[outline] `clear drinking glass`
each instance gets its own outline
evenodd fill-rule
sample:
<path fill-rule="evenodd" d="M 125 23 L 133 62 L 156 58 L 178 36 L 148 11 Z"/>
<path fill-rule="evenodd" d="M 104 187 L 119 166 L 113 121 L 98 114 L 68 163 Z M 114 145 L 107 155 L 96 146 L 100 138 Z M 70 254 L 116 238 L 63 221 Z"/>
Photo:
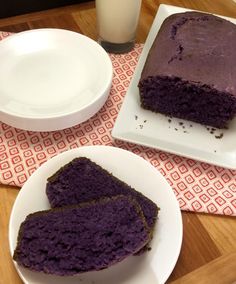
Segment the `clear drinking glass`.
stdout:
<path fill-rule="evenodd" d="M 124 53 L 130 51 L 134 46 L 136 33 L 139 17 L 141 5 L 141 0 L 96 0 L 96 14 L 97 18 L 98 38 L 99 43 L 109 52 L 116 53 Z"/>

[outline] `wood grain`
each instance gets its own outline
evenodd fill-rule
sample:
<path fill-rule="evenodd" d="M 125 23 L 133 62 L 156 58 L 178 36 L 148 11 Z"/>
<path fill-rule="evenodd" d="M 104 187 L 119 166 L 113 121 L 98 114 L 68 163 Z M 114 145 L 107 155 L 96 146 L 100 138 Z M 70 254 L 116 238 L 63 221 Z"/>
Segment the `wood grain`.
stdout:
<path fill-rule="evenodd" d="M 180 255 L 176 265 L 167 283 L 177 284 L 182 283 L 200 284 L 207 283 L 232 284 L 236 279 L 235 255 L 236 249 L 236 219 L 231 217 L 184 212 L 182 213 L 184 228 L 184 234 L 182 247 Z M 80 32 L 94 39 L 97 39 L 95 5 L 93 1 L 87 3 L 64 7 L 41 12 L 23 15 L 4 19 L 0 19 L 0 30 L 15 32 L 38 28 L 62 28 Z M 150 27 L 160 4 L 169 4 L 223 15 L 236 18 L 236 3 L 231 0 L 171 0 L 167 1 L 147 0 L 143 0 L 141 14 L 137 34 L 137 42 L 145 42 Z M 18 284 L 23 283 L 20 279 L 15 269 L 9 252 L 8 241 L 8 227 L 10 214 L 14 201 L 17 196 L 19 189 L 8 186 L 0 186 L 0 242 L 1 246 L 0 253 L 0 284 Z"/>
<path fill-rule="evenodd" d="M 208 283 L 227 284 L 235 284 L 236 276 L 235 272 L 236 270 L 236 253 L 229 253 L 231 254 L 224 255 L 210 262 L 204 266 L 198 269 L 175 281 L 171 282 L 173 284 L 191 284 L 195 283 L 202 284 Z"/>
<path fill-rule="evenodd" d="M 19 190 L 14 188 L 2 186 L 0 188 L 0 242 L 1 246 L 0 253 L 0 284 L 7 284 L 5 283 L 14 284 L 21 284 L 23 283 L 20 279 L 14 267 L 10 254 L 9 250 L 8 233 L 9 219 L 11 210 L 14 202 Z"/>
<path fill-rule="evenodd" d="M 32 13 L 4 19 L 0 19 L 0 30 L 15 32 L 18 32 L 35 28 L 45 28 L 49 27 L 54 28 L 61 28 L 70 29 L 75 31 L 79 31 L 92 38 L 97 39 L 95 5 L 94 1 L 86 3 L 48 10 L 47 11 Z M 167 4 L 172 5 L 214 13 L 230 17 L 236 17 L 236 3 L 231 0 L 176 0 L 143 0 L 142 5 L 141 15 L 138 27 L 137 36 L 137 42 L 145 42 L 149 30 L 160 4 Z"/>

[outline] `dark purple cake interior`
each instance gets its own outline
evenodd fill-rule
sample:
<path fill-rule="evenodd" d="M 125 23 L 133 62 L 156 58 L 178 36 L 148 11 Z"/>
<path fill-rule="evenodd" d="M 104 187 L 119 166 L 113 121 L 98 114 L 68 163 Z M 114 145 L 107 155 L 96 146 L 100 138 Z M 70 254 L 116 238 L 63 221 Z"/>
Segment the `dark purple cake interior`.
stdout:
<path fill-rule="evenodd" d="M 136 199 L 140 206 L 146 219 L 148 226 L 152 230 L 156 220 L 158 212 L 158 208 L 156 204 L 145 196 L 111 174 L 100 166 L 93 162 L 89 158 L 81 157 L 73 160 L 62 168 L 51 177 L 48 180 L 46 188 L 46 193 L 48 197 L 51 207 L 58 207 L 80 203 L 98 199 L 102 197 L 111 197 L 117 195 L 129 195 Z"/>
<path fill-rule="evenodd" d="M 14 259 L 18 264 L 35 271 L 58 275 L 72 275 L 89 271 L 94 271 L 106 268 L 113 264 L 117 263 L 136 252 L 148 242 L 150 237 L 146 223 L 140 208 L 137 203 L 126 196 L 118 196 L 113 198 L 101 200 L 77 206 L 54 209 L 34 213 L 29 215 L 21 225 L 18 237 L 18 242 L 14 254 Z"/>
<path fill-rule="evenodd" d="M 198 12 L 188 12 L 175 14 L 169 17 L 164 21 L 154 42 L 150 50 L 142 72 L 139 84 L 141 106 L 146 109 L 172 116 L 197 122 L 203 124 L 221 128 L 227 127 L 228 122 L 233 119 L 236 114 L 236 63 L 236 25 L 228 21 L 212 15 Z"/>

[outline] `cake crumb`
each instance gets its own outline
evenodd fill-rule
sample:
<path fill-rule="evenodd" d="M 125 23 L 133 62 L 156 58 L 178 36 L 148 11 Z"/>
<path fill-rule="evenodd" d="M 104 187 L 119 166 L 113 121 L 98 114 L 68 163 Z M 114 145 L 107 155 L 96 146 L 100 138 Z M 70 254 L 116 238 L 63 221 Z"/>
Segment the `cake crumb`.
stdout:
<path fill-rule="evenodd" d="M 170 124 L 172 120 L 170 119 L 168 119 L 168 121 Z"/>
<path fill-rule="evenodd" d="M 215 133 L 216 129 L 212 128 L 211 127 L 210 133 L 213 134 Z"/>
<path fill-rule="evenodd" d="M 139 125 L 140 129 L 143 129 L 143 125 Z"/>
<path fill-rule="evenodd" d="M 179 122 L 179 124 L 181 127 L 184 123 L 183 122 Z"/>
<path fill-rule="evenodd" d="M 223 133 L 218 134 L 220 135 L 215 135 L 216 140 L 217 139 L 219 139 L 223 138 Z"/>
<path fill-rule="evenodd" d="M 177 130 L 179 129 L 175 128 L 176 131 L 179 131 Z"/>
<path fill-rule="evenodd" d="M 137 114 L 136 116 L 135 114 L 135 120 L 139 119 L 138 118 Z"/>
<path fill-rule="evenodd" d="M 190 127 L 192 127 L 192 124 L 190 124 Z"/>
<path fill-rule="evenodd" d="M 142 121 L 145 123 L 148 121 L 146 120 Z"/>

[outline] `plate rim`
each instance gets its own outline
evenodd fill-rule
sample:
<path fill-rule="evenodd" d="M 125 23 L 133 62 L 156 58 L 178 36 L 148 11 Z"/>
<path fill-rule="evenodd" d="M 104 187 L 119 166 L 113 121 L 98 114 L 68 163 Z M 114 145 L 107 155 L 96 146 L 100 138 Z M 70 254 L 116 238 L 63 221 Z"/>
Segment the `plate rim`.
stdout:
<path fill-rule="evenodd" d="M 167 280 L 174 268 L 178 259 L 181 250 L 183 238 L 183 223 L 181 211 L 178 201 L 171 187 L 163 175 L 149 162 L 142 157 L 130 151 L 120 148 L 112 146 L 98 145 L 93 145 L 89 146 L 83 146 L 79 148 L 76 148 L 65 151 L 55 156 L 40 166 L 29 178 L 23 186 L 18 195 L 13 205 L 11 212 L 8 229 L 8 239 L 10 251 L 11 259 L 14 251 L 13 237 L 14 227 L 13 229 L 14 224 L 15 212 L 22 198 L 21 196 L 27 191 L 27 184 L 32 182 L 35 176 L 44 174 L 43 173 L 48 167 L 57 165 L 57 168 L 64 164 L 64 163 L 59 160 L 62 156 L 68 159 L 66 156 L 72 157 L 84 155 L 87 155 L 82 153 L 88 151 L 91 149 L 97 153 L 97 151 L 113 151 L 121 153 L 125 155 L 130 156 L 128 158 L 139 160 L 139 162 L 148 167 L 148 171 L 152 171 L 154 175 L 154 173 L 158 175 L 158 179 L 166 185 L 166 189 L 168 189 L 168 193 L 171 197 L 171 202 L 174 202 L 176 208 L 175 209 L 176 223 L 179 228 L 179 234 L 177 237 L 176 254 L 172 257 L 172 262 L 169 266 L 171 267 L 168 272 L 163 279 L 163 283 Z M 18 267 L 17 263 L 12 259 L 13 262 L 18 274 L 23 281 L 28 284 L 34 284 L 25 279 L 20 267 Z M 23 220 L 25 216 L 30 213 L 23 213 L 22 220 Z M 113 164 L 112 160 L 109 164 Z"/>

